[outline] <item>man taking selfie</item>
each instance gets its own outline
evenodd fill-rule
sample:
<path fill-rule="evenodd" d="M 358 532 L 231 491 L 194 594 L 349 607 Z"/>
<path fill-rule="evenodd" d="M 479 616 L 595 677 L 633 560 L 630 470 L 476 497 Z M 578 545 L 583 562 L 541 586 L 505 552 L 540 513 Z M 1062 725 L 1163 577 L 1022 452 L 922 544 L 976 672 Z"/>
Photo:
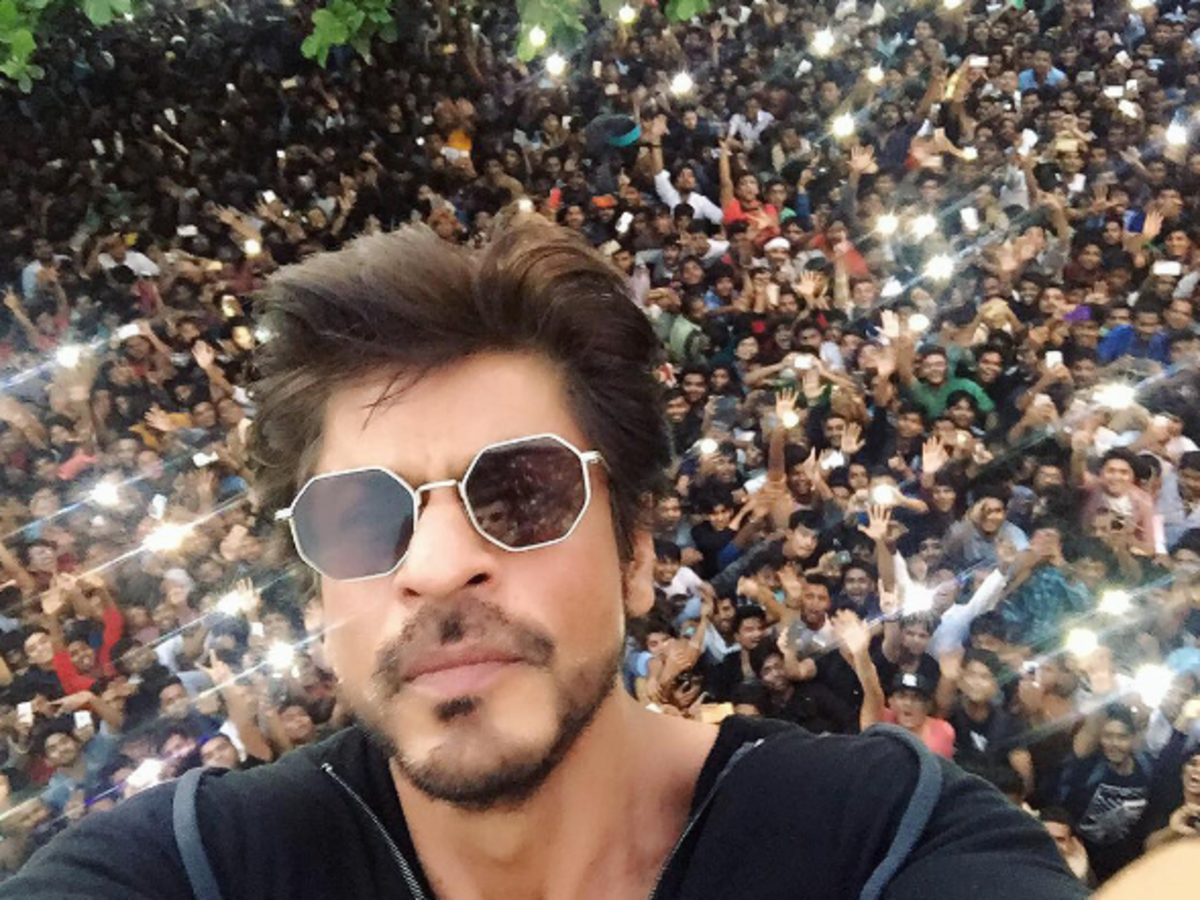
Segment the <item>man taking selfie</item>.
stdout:
<path fill-rule="evenodd" d="M 984 783 L 937 759 L 906 733 L 884 727 L 861 737 L 815 736 L 791 725 L 733 717 L 717 727 L 648 711 L 619 689 L 626 619 L 645 615 L 653 603 L 652 511 L 669 450 L 654 375 L 658 341 L 613 268 L 565 232 L 543 225 L 518 225 L 477 254 L 415 230 L 371 237 L 283 272 L 264 299 L 272 339 L 262 351 L 252 458 L 261 509 L 285 526 L 323 601 L 326 651 L 359 724 L 270 765 L 243 772 L 202 772 L 144 792 L 107 814 L 88 817 L 0 888 L 0 898 L 116 900 L 250 898 L 690 898 L 1077 898 L 1088 893 L 1067 871 L 1046 831 Z"/>

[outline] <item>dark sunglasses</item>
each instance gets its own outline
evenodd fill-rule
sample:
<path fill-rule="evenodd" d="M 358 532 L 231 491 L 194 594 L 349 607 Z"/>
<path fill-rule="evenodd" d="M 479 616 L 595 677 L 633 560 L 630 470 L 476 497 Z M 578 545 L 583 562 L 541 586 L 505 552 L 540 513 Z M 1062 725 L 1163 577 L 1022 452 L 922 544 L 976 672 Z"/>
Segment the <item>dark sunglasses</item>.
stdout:
<path fill-rule="evenodd" d="M 407 555 L 419 516 L 421 494 L 439 487 L 456 487 L 471 524 L 482 537 L 505 550 L 519 552 L 546 547 L 566 540 L 579 524 L 591 500 L 590 464 L 604 461 L 597 451 L 582 451 L 556 434 L 540 434 L 488 445 L 478 452 L 461 478 L 431 482 L 415 488 L 394 472 L 380 467 L 359 468 L 317 475 L 304 484 L 289 508 L 276 512 L 276 519 L 288 521 L 299 557 L 317 572 L 331 580 L 352 582 L 395 573 Z"/>

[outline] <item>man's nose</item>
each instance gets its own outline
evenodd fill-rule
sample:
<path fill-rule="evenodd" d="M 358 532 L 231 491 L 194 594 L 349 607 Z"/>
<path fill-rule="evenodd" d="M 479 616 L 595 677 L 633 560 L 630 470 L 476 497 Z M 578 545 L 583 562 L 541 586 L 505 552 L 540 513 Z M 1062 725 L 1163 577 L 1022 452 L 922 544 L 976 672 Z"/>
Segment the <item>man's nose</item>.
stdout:
<path fill-rule="evenodd" d="M 450 596 L 459 591 L 489 583 L 495 579 L 497 557 L 501 551 L 482 537 L 472 524 L 456 490 L 444 486 L 421 496 L 424 502 L 405 559 L 393 577 L 393 584 L 403 600 L 434 599 Z"/>

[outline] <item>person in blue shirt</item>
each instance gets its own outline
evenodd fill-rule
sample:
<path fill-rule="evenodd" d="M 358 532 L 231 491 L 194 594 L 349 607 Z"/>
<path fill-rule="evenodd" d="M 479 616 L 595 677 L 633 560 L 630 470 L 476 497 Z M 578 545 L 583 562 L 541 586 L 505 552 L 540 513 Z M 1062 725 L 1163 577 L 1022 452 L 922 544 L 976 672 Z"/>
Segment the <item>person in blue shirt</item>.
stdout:
<path fill-rule="evenodd" d="M 1169 364 L 1168 336 L 1162 327 L 1162 315 L 1159 306 L 1152 301 L 1142 300 L 1133 308 L 1133 323 L 1114 326 L 1100 342 L 1096 352 L 1102 366 L 1121 358 L 1148 359 L 1164 365 Z"/>
<path fill-rule="evenodd" d="M 1037 90 L 1045 86 L 1058 87 L 1067 79 L 1066 73 L 1053 66 L 1051 54 L 1048 49 L 1040 48 L 1033 53 L 1032 67 L 1020 72 L 1018 79 L 1018 89 L 1023 92 L 1029 90 Z"/>

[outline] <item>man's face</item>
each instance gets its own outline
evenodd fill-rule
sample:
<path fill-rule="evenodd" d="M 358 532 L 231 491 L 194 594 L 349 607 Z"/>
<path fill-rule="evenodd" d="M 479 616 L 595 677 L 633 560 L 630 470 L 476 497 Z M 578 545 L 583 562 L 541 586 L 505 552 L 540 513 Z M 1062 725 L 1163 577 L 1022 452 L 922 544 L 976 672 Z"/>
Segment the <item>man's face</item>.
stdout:
<path fill-rule="evenodd" d="M 527 553 L 510 553 L 486 541 L 472 526 L 455 491 L 442 488 L 428 493 L 405 560 L 394 574 L 352 583 L 321 579 L 328 654 L 355 713 L 393 749 L 399 779 L 432 798 L 476 808 L 517 801 L 538 788 L 616 687 L 624 638 L 624 616 L 645 614 L 652 601 L 649 535 L 636 535 L 639 565 L 622 566 L 614 536 L 606 482 L 594 467 L 591 504 L 568 540 Z M 474 455 L 485 445 L 533 434 L 556 433 L 585 451 L 593 445 L 573 419 L 558 371 L 538 356 L 487 353 L 425 377 L 392 402 L 370 411 L 389 379 L 385 376 L 337 389 L 326 407 L 318 473 L 375 465 L 394 470 L 414 485 L 461 476 Z M 590 572 L 586 586 L 577 578 L 580 571 Z M 477 390 L 485 377 L 492 390 Z"/>
<path fill-rule="evenodd" d="M 26 639 L 24 645 L 25 655 L 31 666 L 40 667 L 48 666 L 52 662 L 54 651 L 49 635 L 44 632 L 37 632 Z"/>
<path fill-rule="evenodd" d="M 1134 322 L 1134 328 L 1138 337 L 1144 341 L 1148 341 L 1159 331 L 1160 323 L 1160 318 L 1158 312 L 1139 312 L 1136 316 Z"/>
<path fill-rule="evenodd" d="M 708 515 L 708 520 L 713 529 L 717 531 L 722 531 L 728 528 L 733 516 L 733 511 L 727 506 L 723 504 L 714 507 Z"/>
<path fill-rule="evenodd" d="M 828 613 L 831 607 L 831 600 L 828 589 L 823 583 L 805 583 L 801 593 L 801 616 L 806 626 L 814 630 L 818 630 L 824 626 Z"/>
<path fill-rule="evenodd" d="M 932 354 L 924 358 L 921 364 L 921 377 L 930 385 L 937 386 L 945 382 L 947 374 L 947 362 L 946 357 L 940 354 Z"/>
<path fill-rule="evenodd" d="M 909 690 L 894 692 L 888 704 L 896 716 L 896 723 L 905 729 L 915 730 L 920 728 L 928 717 L 929 711 L 929 700 L 922 694 Z"/>
<path fill-rule="evenodd" d="M 1101 751 L 1110 764 L 1117 766 L 1123 765 L 1131 757 L 1133 745 L 1133 736 L 1128 727 L 1124 722 L 1110 720 L 1105 723 L 1101 731 L 1100 740 Z"/>
<path fill-rule="evenodd" d="M 989 703 L 996 695 L 998 688 L 996 679 L 987 665 L 978 661 L 973 661 L 964 668 L 961 683 L 961 690 L 966 699 L 973 703 Z"/>
<path fill-rule="evenodd" d="M 689 403 L 685 397 L 677 396 L 668 400 L 665 411 L 668 421 L 674 424 L 679 424 L 685 419 L 690 409 Z"/>
<path fill-rule="evenodd" d="M 980 384 L 991 384 L 998 379 L 1002 371 L 1002 358 L 1000 354 L 993 351 L 982 353 L 978 361 L 978 372 Z"/>
<path fill-rule="evenodd" d="M 1182 498 L 1190 503 L 1200 500 L 1200 469 L 1181 467 L 1178 471 L 1179 492 Z"/>
<path fill-rule="evenodd" d="M 160 710 L 165 717 L 176 719 L 186 718 L 190 703 L 185 689 L 181 684 L 172 684 L 163 688 L 159 694 Z"/>
<path fill-rule="evenodd" d="M 1005 505 L 997 498 L 987 498 L 980 503 L 978 511 L 979 529 L 986 535 L 994 535 L 999 531 L 1005 519 Z"/>
<path fill-rule="evenodd" d="M 211 739 L 202 745 L 201 750 L 202 763 L 206 767 L 222 769 L 235 769 L 239 763 L 238 753 L 232 742 L 226 737 L 222 735 Z"/>
<path fill-rule="evenodd" d="M 928 627 L 923 623 L 914 622 L 904 626 L 902 630 L 902 647 L 905 654 L 912 658 L 918 658 L 926 652 L 931 636 Z"/>
<path fill-rule="evenodd" d="M 669 585 L 673 580 L 677 574 L 681 565 L 679 560 L 667 559 L 659 559 L 655 561 L 654 570 L 654 579 L 657 584 L 662 585 Z"/>
<path fill-rule="evenodd" d="M 676 181 L 676 187 L 680 194 L 688 194 L 695 190 L 697 184 L 694 170 L 689 167 L 683 167 L 679 172 Z"/>
<path fill-rule="evenodd" d="M 736 605 L 733 600 L 726 598 L 719 598 L 716 603 L 712 620 L 719 633 L 726 637 L 730 637 L 736 613 Z"/>
<path fill-rule="evenodd" d="M 700 373 L 689 373 L 684 376 L 682 382 L 681 387 L 685 396 L 690 404 L 694 405 L 703 401 L 707 394 L 707 383 L 704 375 Z"/>
<path fill-rule="evenodd" d="M 656 506 L 656 526 L 662 530 L 673 530 L 677 528 L 682 518 L 682 510 L 681 503 L 678 497 L 671 496 L 661 499 Z"/>
<path fill-rule="evenodd" d="M 73 641 L 68 646 L 68 654 L 76 669 L 82 673 L 90 672 L 95 667 L 95 652 L 85 641 Z"/>
<path fill-rule="evenodd" d="M 743 620 L 738 626 L 736 633 L 737 643 L 745 650 L 750 651 L 755 649 L 763 639 L 765 632 L 762 619 L 755 617 L 751 617 Z"/>
<path fill-rule="evenodd" d="M 1104 490 L 1111 496 L 1118 497 L 1127 493 L 1133 485 L 1134 481 L 1133 469 L 1127 461 L 1122 459 L 1110 459 L 1101 468 L 1100 477 Z"/>
<path fill-rule="evenodd" d="M 871 580 L 867 573 L 861 569 L 853 568 L 846 572 L 843 582 L 843 592 L 848 598 L 857 603 L 865 600 L 870 593 L 872 585 Z"/>
<path fill-rule="evenodd" d="M 45 755 L 47 763 L 54 769 L 70 767 L 78 757 L 80 748 L 77 740 L 69 734 L 56 733 L 47 738 L 45 745 Z"/>

